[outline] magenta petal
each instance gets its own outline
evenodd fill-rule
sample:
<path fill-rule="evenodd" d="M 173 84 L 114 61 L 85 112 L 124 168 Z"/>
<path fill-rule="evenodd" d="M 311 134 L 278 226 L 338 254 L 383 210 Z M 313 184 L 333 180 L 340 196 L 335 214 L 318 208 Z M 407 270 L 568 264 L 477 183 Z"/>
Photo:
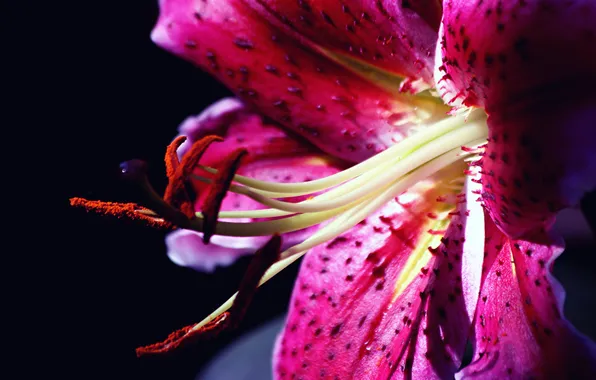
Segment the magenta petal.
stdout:
<path fill-rule="evenodd" d="M 525 238 L 528 240 L 510 240 L 489 222 L 487 228 L 487 256 L 485 262 L 482 288 L 476 314 L 475 329 L 475 360 L 459 374 L 462 378 L 474 377 L 485 379 L 520 378 L 587 379 L 596 379 L 596 345 L 576 331 L 562 315 L 564 292 L 560 285 L 551 275 L 552 263 L 562 251 L 562 242 L 543 230 Z"/>
<path fill-rule="evenodd" d="M 489 141 L 483 165 L 484 196 L 488 211 L 499 228 L 510 237 L 517 237 L 544 224 L 562 208 L 577 205 L 584 193 L 596 188 L 596 152 L 593 141 L 596 134 L 596 98 L 592 90 L 596 84 L 596 55 L 591 53 L 596 45 L 596 3 L 592 0 L 564 1 L 540 1 L 536 0 L 514 1 L 491 0 L 481 1 L 454 0 L 447 3 L 442 24 L 436 76 L 438 90 L 446 102 L 484 107 L 488 113 Z"/>
<path fill-rule="evenodd" d="M 160 46 L 190 61 L 216 77 L 245 101 L 257 108 L 259 112 L 308 139 L 327 153 L 355 162 L 368 158 L 404 137 L 413 125 L 407 120 L 415 114 L 413 106 L 398 101 L 396 95 L 368 82 L 320 54 L 302 46 L 296 39 L 274 26 L 240 0 L 198 2 L 190 0 L 165 0 L 160 2 L 160 16 L 151 37 Z"/>
<path fill-rule="evenodd" d="M 542 101 L 523 111 L 493 114 L 488 118 L 489 131 L 489 142 L 482 162 L 483 172 L 483 198 L 487 210 L 498 227 L 510 237 L 518 237 L 549 222 L 560 209 L 579 204 L 584 193 L 596 188 L 596 150 L 594 146 L 595 133 L 585 129 L 596 126 L 596 97 L 573 101 L 557 99 Z"/>
<path fill-rule="evenodd" d="M 266 239 L 244 238 L 238 242 L 239 248 L 222 246 L 213 238 L 213 244 L 206 246 L 203 242 L 202 234 L 188 230 L 178 230 L 169 234 L 166 238 L 167 254 L 171 261 L 178 265 L 192 268 L 202 272 L 213 272 L 217 266 L 224 266 L 231 265 L 240 256 L 254 253 L 254 249 L 258 249 L 258 242 L 266 241 Z M 237 240 L 241 238 L 234 238 Z"/>
<path fill-rule="evenodd" d="M 189 117 L 178 127 L 179 133 L 187 137 L 187 141 L 181 146 L 178 152 L 180 156 L 185 153 L 188 146 L 206 136 L 211 135 L 218 135 L 225 139 L 224 143 L 212 144 L 202 158 L 201 163 L 207 166 L 216 167 L 222 158 L 241 148 L 248 150 L 248 155 L 243 162 L 248 162 L 269 157 L 291 157 L 319 151 L 305 141 L 290 134 L 278 125 L 258 114 L 252 109 L 236 98 L 225 98 L 210 106 L 198 115 Z"/>
<path fill-rule="evenodd" d="M 570 97 L 577 89 L 593 87 L 596 82 L 596 55 L 592 54 L 596 41 L 596 3 L 592 0 L 558 1 L 532 0 L 484 0 L 480 1 L 460 0 L 449 0 L 445 4 L 437 54 L 435 77 L 438 89 L 445 101 L 452 103 L 463 103 L 467 105 L 485 107 L 489 113 L 496 109 L 519 104 L 527 99 L 552 89 L 557 91 L 550 96 L 561 98 L 561 92 Z"/>
<path fill-rule="evenodd" d="M 301 37 L 333 52 L 346 54 L 380 68 L 414 79 L 422 78 L 428 85 L 432 83 L 433 56 L 441 14 L 441 3 L 437 1 L 416 1 L 412 2 L 382 1 L 363 1 L 349 0 L 340 2 L 333 0 L 313 1 L 249 0 L 252 7 L 271 22 L 280 24 L 289 30 L 294 31 Z"/>
<path fill-rule="evenodd" d="M 463 234 L 471 228 L 481 227 L 483 223 L 466 225 L 466 210 L 464 202 L 454 217 L 442 244 L 437 247 L 416 246 L 419 238 L 427 236 L 426 224 L 435 199 L 421 198 L 403 206 L 396 202 L 391 202 L 382 209 L 348 232 L 324 246 L 315 247 L 305 257 L 294 290 L 284 331 L 278 338 L 274 355 L 274 373 L 276 379 L 307 378 L 352 378 L 361 379 L 414 377 L 427 379 L 452 377 L 460 365 L 468 330 L 472 322 L 480 281 L 481 250 L 469 248 Z M 483 244 L 481 228 L 478 240 L 469 239 L 473 245 Z M 413 264 L 409 259 L 416 250 L 420 261 Z M 482 211 L 477 203 L 474 211 Z"/>

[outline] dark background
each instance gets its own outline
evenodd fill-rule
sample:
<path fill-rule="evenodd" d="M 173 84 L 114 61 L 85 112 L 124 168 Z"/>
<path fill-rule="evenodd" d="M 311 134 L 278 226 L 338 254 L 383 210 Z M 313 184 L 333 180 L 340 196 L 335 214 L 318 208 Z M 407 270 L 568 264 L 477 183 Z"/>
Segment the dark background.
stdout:
<path fill-rule="evenodd" d="M 33 265 L 44 273 L 38 293 L 42 294 L 39 314 L 33 316 L 34 323 L 44 323 L 51 317 L 49 342 L 44 340 L 44 355 L 51 355 L 51 364 L 60 378 L 137 379 L 193 379 L 202 366 L 222 347 L 243 333 L 284 312 L 289 298 L 297 265 L 263 287 L 240 328 L 211 343 L 200 345 L 165 358 L 137 359 L 134 348 L 163 340 L 172 331 L 201 320 L 224 301 L 236 290 L 247 263 L 246 259 L 210 275 L 175 266 L 166 256 L 164 233 L 126 222 L 102 218 L 68 207 L 68 198 L 73 196 L 114 201 L 138 201 L 137 194 L 118 179 L 118 163 L 138 157 L 150 163 L 150 179 L 160 193 L 166 186 L 163 161 L 166 145 L 175 137 L 178 124 L 189 115 L 196 114 L 213 102 L 232 93 L 191 65 L 155 46 L 148 37 L 158 14 L 157 0 L 52 5 L 46 9 L 39 5 L 20 10 L 27 20 L 19 30 L 17 49 L 26 54 L 27 75 L 35 78 L 34 88 L 40 97 L 40 107 L 20 114 L 20 118 L 34 116 L 37 129 L 32 138 L 46 147 L 56 162 L 44 170 L 43 186 L 57 191 L 58 209 L 47 225 L 48 241 L 43 244 L 43 260 Z M 22 91 L 26 101 L 37 96 L 29 91 Z M 29 234 L 26 239 L 37 240 L 39 235 Z M 34 369 L 29 366 L 21 369 L 27 373 Z"/>
<path fill-rule="evenodd" d="M 68 207 L 68 198 L 73 196 L 118 201 L 136 201 L 136 194 L 118 179 L 118 163 L 133 158 L 140 158 L 150 163 L 150 179 L 160 192 L 166 187 L 162 156 L 182 120 L 230 93 L 206 74 L 152 44 L 148 36 L 157 17 L 157 0 L 130 1 L 52 4 L 24 1 L 4 47 L 14 52 L 11 69 L 4 72 L 6 82 L 11 84 L 7 111 L 14 114 L 13 125 L 20 139 L 11 145 L 19 152 L 8 163 L 8 179 L 14 173 L 23 174 L 30 182 L 16 188 L 16 198 L 7 198 L 19 208 L 16 224 L 19 247 L 15 252 L 26 275 L 16 286 L 31 289 L 17 299 L 27 313 L 28 331 L 44 338 L 21 339 L 25 343 L 19 352 L 30 359 L 20 370 L 25 377 L 36 370 L 38 358 L 48 358 L 48 367 L 41 367 L 46 374 L 55 372 L 58 378 L 111 379 L 192 379 L 219 350 L 246 332 L 284 312 L 297 268 L 296 264 L 262 288 L 240 329 L 208 344 L 201 345 L 161 359 L 136 359 L 134 348 L 164 339 L 173 330 L 200 320 L 235 291 L 247 260 L 209 275 L 178 267 L 167 259 L 163 234 L 131 223 L 105 219 Z M 594 243 L 579 226 L 576 213 L 562 223 L 568 237 L 568 250 L 557 263 L 556 271 L 568 290 L 567 315 L 582 330 L 595 338 Z M 22 211 L 30 206 L 34 213 Z"/>

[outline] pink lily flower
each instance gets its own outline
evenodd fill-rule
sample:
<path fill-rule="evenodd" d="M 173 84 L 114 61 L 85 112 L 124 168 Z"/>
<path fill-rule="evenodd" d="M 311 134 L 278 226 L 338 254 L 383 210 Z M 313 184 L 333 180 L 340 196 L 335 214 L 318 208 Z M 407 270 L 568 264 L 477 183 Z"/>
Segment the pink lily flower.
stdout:
<path fill-rule="evenodd" d="M 257 256 L 269 260 L 249 269 L 247 285 L 207 318 L 172 335 L 166 342 L 140 349 L 140 354 L 169 351 L 192 337 L 213 335 L 225 321 L 235 325 L 254 289 L 305 254 L 291 300 L 286 324 L 276 343 L 272 369 L 276 379 L 471 378 L 596 378 L 596 346 L 572 327 L 562 316 L 564 291 L 551 275 L 552 264 L 564 246 L 551 229 L 557 211 L 577 203 L 585 192 L 596 188 L 596 154 L 589 136 L 596 124 L 596 97 L 589 91 L 596 80 L 596 56 L 585 49 L 596 45 L 596 3 L 590 0 L 563 2 L 533 0 L 423 1 L 330 1 L 232 0 L 220 1 L 160 0 L 161 14 L 151 37 L 157 44 L 217 77 L 243 100 L 226 99 L 184 122 L 179 131 L 188 141 L 177 147 L 179 159 L 170 157 L 170 178 L 180 166 L 198 195 L 190 207 L 187 198 L 165 197 L 173 211 L 157 201 L 155 211 L 141 210 L 143 217 L 160 217 L 181 228 L 167 237 L 168 253 L 175 263 L 207 271 L 265 246 Z M 469 366 L 461 367 L 467 341 L 473 342 L 474 356 Z M 210 134 L 224 138 L 205 151 L 203 145 Z M 243 162 L 238 148 L 247 150 Z M 282 249 L 278 259 L 270 252 Z"/>

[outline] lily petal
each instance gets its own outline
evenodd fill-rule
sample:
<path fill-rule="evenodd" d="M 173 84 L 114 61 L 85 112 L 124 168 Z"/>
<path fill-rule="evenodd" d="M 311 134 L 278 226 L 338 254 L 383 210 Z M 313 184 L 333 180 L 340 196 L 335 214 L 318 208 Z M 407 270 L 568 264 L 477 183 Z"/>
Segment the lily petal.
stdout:
<path fill-rule="evenodd" d="M 563 208 L 578 204 L 584 193 L 596 188 L 596 154 L 593 143 L 596 123 L 596 99 L 592 90 L 596 83 L 596 55 L 591 53 L 596 43 L 596 2 L 590 0 L 570 1 L 541 1 L 535 0 L 513 1 L 492 0 L 478 1 L 453 0 L 446 3 L 440 34 L 435 75 L 438 90 L 448 104 L 486 107 L 490 136 L 484 166 L 485 201 L 490 215 L 501 230 L 511 237 L 518 237 L 529 231 L 537 228 Z"/>
<path fill-rule="evenodd" d="M 244 148 L 249 151 L 244 164 L 240 167 L 238 173 L 256 179 L 280 182 L 298 182 L 316 179 L 334 174 L 343 168 L 342 163 L 324 156 L 306 142 L 289 134 L 274 124 L 266 122 L 241 102 L 230 97 L 215 103 L 197 116 L 186 119 L 179 128 L 180 133 L 188 137 L 187 141 L 177 151 L 182 157 L 189 145 L 207 135 L 221 135 L 225 142 L 212 144 L 202 157 L 201 163 L 218 169 L 221 158 L 239 148 Z M 242 255 L 252 254 L 267 241 L 269 237 L 235 237 L 213 236 L 209 245 L 202 243 L 202 234 L 188 230 L 177 230 L 168 235 L 166 242 L 169 257 L 174 263 L 203 271 L 212 271 L 219 265 L 229 265 Z M 221 210 L 254 210 L 264 207 L 250 198 L 229 192 L 223 200 Z M 317 229 L 313 227 L 283 235 L 283 249 L 302 241 Z M 193 180 L 193 187 L 197 194 L 196 211 L 200 210 L 207 186 L 202 182 Z M 253 219 L 234 219 L 238 222 L 249 222 Z M 303 200 L 296 196 L 295 201 Z"/>
<path fill-rule="evenodd" d="M 247 102 L 256 106 L 260 112 L 305 137 L 325 152 L 353 162 L 358 162 L 373 155 L 405 137 L 412 127 L 441 107 L 433 101 L 388 91 L 368 82 L 320 54 L 301 46 L 298 41 L 270 23 L 240 0 L 199 2 L 188 0 L 162 0 L 160 17 L 152 33 L 152 39 L 160 46 L 192 62 L 216 77 Z"/>
<path fill-rule="evenodd" d="M 563 250 L 562 241 L 553 236 L 552 232 L 540 231 L 522 240 L 512 240 L 503 235 L 493 224 L 487 221 L 487 246 L 485 264 L 483 268 L 483 284 L 475 320 L 475 350 L 474 361 L 457 376 L 464 378 L 476 377 L 486 379 L 519 378 L 592 379 L 596 377 L 596 345 L 576 331 L 562 315 L 564 296 L 563 288 L 551 275 L 551 269 L 555 259 Z"/>
<path fill-rule="evenodd" d="M 446 1 L 437 49 L 435 77 L 438 89 L 445 101 L 463 103 L 468 106 L 485 107 L 488 113 L 492 112 L 554 87 L 561 91 L 593 86 L 596 82 L 596 56 L 590 52 L 596 44 L 596 4 L 591 0 L 560 1 L 524 0 L 487 0 L 483 1 L 451 0 Z"/>
<path fill-rule="evenodd" d="M 446 232 L 428 231 L 430 225 L 447 225 L 450 221 L 440 220 L 433 213 L 440 203 L 435 202 L 436 193 L 425 188 L 429 183 L 421 183 L 346 233 L 326 245 L 314 248 L 305 257 L 294 290 L 285 329 L 277 340 L 274 356 L 274 375 L 278 379 L 327 377 L 368 379 L 409 377 L 430 379 L 452 377 L 460 365 L 467 337 L 465 333 L 471 325 L 480 283 L 482 235 L 482 211 L 478 203 L 474 202 L 472 215 L 480 216 L 480 223 L 467 223 L 466 202 L 462 202 L 452 216 L 451 224 Z M 463 239 L 466 232 L 472 237 L 479 227 L 479 239 Z"/>
<path fill-rule="evenodd" d="M 414 80 L 422 79 L 429 87 L 432 83 L 433 57 L 442 8 L 440 1 L 432 0 L 411 2 L 379 1 L 359 1 L 351 0 L 339 2 L 331 0 L 309 1 L 249 0 L 250 5 L 271 22 L 282 26 L 291 32 L 296 32 L 308 45 L 327 49 L 335 54 L 346 55 L 374 66 Z"/>
<path fill-rule="evenodd" d="M 586 130 L 591 126 L 596 125 L 596 97 L 593 96 L 578 100 L 553 99 L 548 101 L 539 102 L 531 108 L 518 111 L 513 110 L 500 114 L 494 113 L 488 118 L 489 140 L 482 162 L 484 191 L 483 196 L 487 211 L 501 230 L 511 237 L 518 237 L 549 222 L 560 209 L 578 204 L 585 193 L 596 188 L 596 149 L 594 149 L 594 131 Z"/>

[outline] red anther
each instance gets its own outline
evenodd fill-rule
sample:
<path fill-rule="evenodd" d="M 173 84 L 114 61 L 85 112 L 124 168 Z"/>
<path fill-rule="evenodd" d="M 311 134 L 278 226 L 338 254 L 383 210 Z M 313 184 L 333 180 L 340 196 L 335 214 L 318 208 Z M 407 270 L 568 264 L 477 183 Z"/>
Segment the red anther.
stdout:
<path fill-rule="evenodd" d="M 173 224 L 159 217 L 151 215 L 154 213 L 151 210 L 134 203 L 102 202 L 104 201 L 92 201 L 82 198 L 75 197 L 70 199 L 70 206 L 83 208 L 89 212 L 93 212 L 105 216 L 110 216 L 118 218 L 127 218 L 131 220 L 138 221 L 150 227 L 162 229 L 172 229 L 176 228 Z"/>
<path fill-rule="evenodd" d="M 218 316 L 212 321 L 198 329 L 194 329 L 197 324 L 190 325 L 173 332 L 162 342 L 160 342 L 146 346 L 137 348 L 136 353 L 137 357 L 155 355 L 169 353 L 176 349 L 201 341 L 212 339 L 225 329 L 229 324 L 229 313 L 226 312 Z"/>
<path fill-rule="evenodd" d="M 210 340 L 226 329 L 236 327 L 244 316 L 255 294 L 262 277 L 265 273 L 279 258 L 282 240 L 279 235 L 274 235 L 262 248 L 257 251 L 251 261 L 239 286 L 238 293 L 230 310 L 220 315 L 210 322 L 200 328 L 194 328 L 198 324 L 189 325 L 170 334 L 165 341 L 138 348 L 137 347 L 136 353 L 138 357 L 143 356 L 170 353 L 178 348 L 186 346 L 191 343 Z"/>
<path fill-rule="evenodd" d="M 172 180 L 180 163 L 178 156 L 177 150 L 186 140 L 186 136 L 178 136 L 168 145 L 164 159 L 165 160 L 166 174 L 168 180 Z"/>
<path fill-rule="evenodd" d="M 229 189 L 235 174 L 239 167 L 242 159 L 248 152 L 244 149 L 237 149 L 224 159 L 224 161 L 220 168 L 209 189 L 209 192 L 202 207 L 202 212 L 204 220 L 203 227 L 203 239 L 206 244 L 210 239 L 214 234 L 219 212 L 224 198 Z"/>
<path fill-rule="evenodd" d="M 195 214 L 194 205 L 186 189 L 185 185 L 189 177 L 198 164 L 201 157 L 212 142 L 218 141 L 222 141 L 221 137 L 213 135 L 209 135 L 194 143 L 190 149 L 179 164 L 177 163 L 176 150 L 179 145 L 182 142 L 180 138 L 175 139 L 168 147 L 165 160 L 166 162 L 166 173 L 169 179 L 169 182 L 164 194 L 164 199 L 166 203 L 179 210 L 190 219 L 194 218 Z M 176 169 L 173 174 L 172 171 L 175 165 Z"/>

